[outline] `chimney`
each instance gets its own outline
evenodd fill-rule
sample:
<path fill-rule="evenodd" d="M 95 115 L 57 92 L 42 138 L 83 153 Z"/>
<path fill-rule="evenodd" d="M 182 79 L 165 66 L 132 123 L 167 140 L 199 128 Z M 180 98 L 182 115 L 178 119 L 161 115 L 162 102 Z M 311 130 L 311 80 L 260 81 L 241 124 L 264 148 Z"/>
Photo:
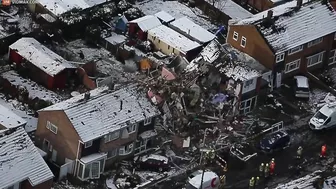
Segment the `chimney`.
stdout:
<path fill-rule="evenodd" d="M 273 11 L 272 10 L 268 10 L 267 15 L 267 19 L 271 20 L 273 16 Z"/>
<path fill-rule="evenodd" d="M 84 100 L 89 100 L 90 96 L 90 92 L 86 92 L 84 95 Z"/>
<path fill-rule="evenodd" d="M 299 10 L 301 8 L 303 1 L 304 0 L 297 0 L 297 6 L 296 6 Z"/>

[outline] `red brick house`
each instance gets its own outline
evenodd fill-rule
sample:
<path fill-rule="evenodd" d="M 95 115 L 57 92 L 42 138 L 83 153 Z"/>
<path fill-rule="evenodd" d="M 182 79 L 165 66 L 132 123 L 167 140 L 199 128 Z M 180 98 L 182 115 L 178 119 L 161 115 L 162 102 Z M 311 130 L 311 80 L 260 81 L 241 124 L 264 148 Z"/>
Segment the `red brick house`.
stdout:
<path fill-rule="evenodd" d="M 0 152 L 1 156 L 0 163 L 0 188 L 5 189 L 51 189 L 53 181 L 54 176 L 53 174 L 40 154 L 38 150 L 22 127 L 18 127 L 0 131 Z"/>
<path fill-rule="evenodd" d="M 321 68 L 323 66 L 328 66 L 336 63 L 336 44 L 335 40 L 336 26 L 336 15 L 335 11 L 330 4 L 322 1 L 315 1 L 299 0 L 297 1 L 292 1 L 255 15 L 253 17 L 232 23 L 229 27 L 227 38 L 227 42 L 239 50 L 248 54 L 253 57 L 266 67 L 273 70 L 273 75 L 275 86 L 280 88 L 282 78 L 290 77 L 297 74 Z"/>
<path fill-rule="evenodd" d="M 147 31 L 156 27 L 162 25 L 159 19 L 156 17 L 152 15 L 146 15 L 146 16 L 133 20 L 128 23 L 129 25 L 129 30 L 128 32 L 130 37 L 135 37 L 138 39 L 143 40 L 147 40 Z"/>
<path fill-rule="evenodd" d="M 247 6 L 247 8 L 251 8 L 250 7 L 259 12 L 264 11 L 277 6 L 288 2 L 293 0 L 234 0 L 234 1 L 243 6 Z"/>
<path fill-rule="evenodd" d="M 24 37 L 9 46 L 9 53 L 8 51 L 9 60 L 14 63 L 19 67 L 27 69 L 30 77 L 35 81 L 42 84 L 50 89 L 60 88 L 64 88 L 67 82 L 68 76 L 72 73 L 74 73 L 76 67 L 71 64 L 66 60 L 43 45 L 33 38 Z"/>
<path fill-rule="evenodd" d="M 104 170 L 118 160 L 132 156 L 135 152 L 138 153 L 147 149 L 148 145 L 155 135 L 149 137 L 143 137 L 142 133 L 154 129 L 155 119 L 160 113 L 159 111 L 141 91 L 135 86 L 129 86 L 113 92 L 109 91 L 107 87 L 102 88 L 98 88 L 87 93 L 76 96 L 58 104 L 53 105 L 39 111 L 38 124 L 36 134 L 36 144 L 47 153 L 47 158 L 55 165 L 60 167 L 61 171 L 66 166 L 71 165 L 67 172 L 81 180 L 96 179 L 100 177 Z"/>

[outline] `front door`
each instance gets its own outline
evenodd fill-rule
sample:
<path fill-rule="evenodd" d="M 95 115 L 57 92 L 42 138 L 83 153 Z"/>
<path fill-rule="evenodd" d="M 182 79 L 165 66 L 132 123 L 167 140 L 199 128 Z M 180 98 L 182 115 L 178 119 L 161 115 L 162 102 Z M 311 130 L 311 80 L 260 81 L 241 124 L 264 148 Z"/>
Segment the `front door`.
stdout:
<path fill-rule="evenodd" d="M 91 176 L 93 179 L 97 179 L 100 178 L 100 163 L 98 160 L 97 162 L 93 162 L 92 164 L 91 171 Z"/>
<path fill-rule="evenodd" d="M 276 88 L 280 88 L 281 86 L 282 73 L 277 73 L 276 82 Z"/>
<path fill-rule="evenodd" d="M 57 151 L 53 149 L 52 154 L 52 158 L 51 158 L 53 162 L 56 162 L 57 156 Z"/>

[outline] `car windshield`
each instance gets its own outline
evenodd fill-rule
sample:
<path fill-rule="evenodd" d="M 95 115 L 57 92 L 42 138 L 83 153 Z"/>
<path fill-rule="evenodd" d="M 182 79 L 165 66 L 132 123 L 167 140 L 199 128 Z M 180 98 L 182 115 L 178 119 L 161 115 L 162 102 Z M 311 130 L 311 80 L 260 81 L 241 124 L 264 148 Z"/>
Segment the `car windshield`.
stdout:
<path fill-rule="evenodd" d="M 268 143 L 272 145 L 273 144 L 281 138 L 283 137 L 283 134 L 281 133 L 275 133 L 271 135 L 265 138 L 265 139 Z"/>
<path fill-rule="evenodd" d="M 323 123 L 328 117 L 319 111 L 314 115 L 316 116 L 313 116 L 319 120 L 323 120 Z"/>
<path fill-rule="evenodd" d="M 299 87 L 298 86 L 297 91 L 308 92 L 309 92 L 309 89 L 307 88 Z"/>

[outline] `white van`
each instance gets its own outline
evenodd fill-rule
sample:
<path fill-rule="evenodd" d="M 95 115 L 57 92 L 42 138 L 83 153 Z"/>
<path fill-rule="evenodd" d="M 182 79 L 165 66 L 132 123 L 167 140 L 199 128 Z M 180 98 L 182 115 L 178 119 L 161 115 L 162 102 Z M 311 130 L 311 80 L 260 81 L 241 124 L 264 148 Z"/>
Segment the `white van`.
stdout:
<path fill-rule="evenodd" d="M 203 177 L 203 183 L 202 188 L 200 188 L 201 186 L 202 175 L 202 171 L 197 171 L 198 173 L 197 175 L 193 174 L 197 172 L 194 172 L 189 178 L 186 187 L 186 189 L 219 189 L 220 181 L 220 180 L 217 174 L 213 172 L 209 171 L 205 171 Z"/>
<path fill-rule="evenodd" d="M 310 93 L 309 86 L 308 78 L 304 76 L 296 76 L 294 77 L 295 83 L 294 89 L 295 95 L 295 97 L 300 98 L 309 98 Z"/>
<path fill-rule="evenodd" d="M 329 129 L 335 126 L 336 126 L 336 102 L 332 102 L 334 103 L 325 104 L 319 111 L 318 110 L 315 114 L 310 120 L 309 123 L 309 127 L 313 130 L 318 130 Z"/>

